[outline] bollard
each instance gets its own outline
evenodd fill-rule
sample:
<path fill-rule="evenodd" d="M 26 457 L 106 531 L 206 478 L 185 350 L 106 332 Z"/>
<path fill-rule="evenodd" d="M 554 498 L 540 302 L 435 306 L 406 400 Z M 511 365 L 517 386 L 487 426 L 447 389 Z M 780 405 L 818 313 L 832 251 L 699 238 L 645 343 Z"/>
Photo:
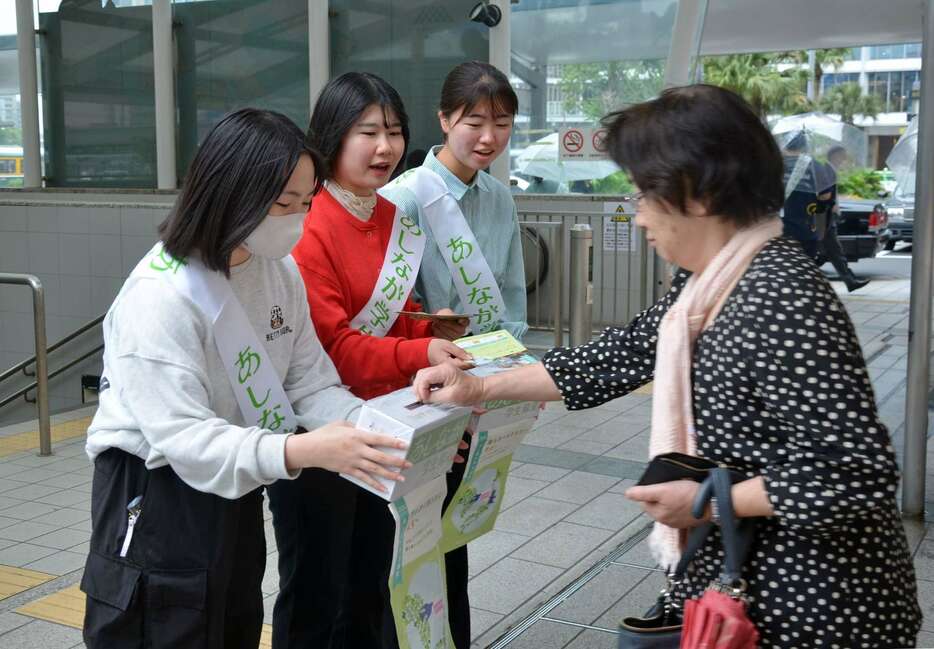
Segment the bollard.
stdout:
<path fill-rule="evenodd" d="M 593 231 L 589 224 L 575 224 L 570 229 L 569 313 L 569 341 L 571 346 L 577 346 L 592 340 L 593 272 Z"/>

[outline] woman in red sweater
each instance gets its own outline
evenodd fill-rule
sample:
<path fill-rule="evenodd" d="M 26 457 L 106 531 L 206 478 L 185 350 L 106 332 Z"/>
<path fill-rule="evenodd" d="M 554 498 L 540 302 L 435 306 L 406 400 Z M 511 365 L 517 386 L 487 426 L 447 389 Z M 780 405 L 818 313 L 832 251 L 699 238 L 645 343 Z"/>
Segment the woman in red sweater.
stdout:
<path fill-rule="evenodd" d="M 365 73 L 347 73 L 329 82 L 316 102 L 308 133 L 330 166 L 324 190 L 314 199 L 302 237 L 293 254 L 305 282 L 314 326 L 323 346 L 335 364 L 343 383 L 357 396 L 368 399 L 405 387 L 419 369 L 449 361 L 465 367 L 470 357 L 449 340 L 464 334 L 467 320 L 434 329 L 431 323 L 398 314 L 420 309 L 410 298 L 426 238 L 416 223 L 375 191 L 387 183 L 406 150 L 409 134 L 407 117 L 399 94 L 381 78 Z M 345 482 L 339 485 L 331 476 L 322 474 L 279 490 L 279 498 L 271 502 L 280 555 L 280 591 L 274 612 L 273 645 L 278 649 L 300 647 L 394 648 L 398 646 L 389 600 L 388 581 L 395 526 L 384 500 Z M 323 518 L 334 525 L 336 516 L 348 532 L 325 542 L 316 536 Z M 311 490 L 331 492 L 330 508 L 323 513 L 320 498 L 311 498 Z M 313 607 L 322 605 L 333 612 L 336 603 L 337 613 L 327 623 Z"/>

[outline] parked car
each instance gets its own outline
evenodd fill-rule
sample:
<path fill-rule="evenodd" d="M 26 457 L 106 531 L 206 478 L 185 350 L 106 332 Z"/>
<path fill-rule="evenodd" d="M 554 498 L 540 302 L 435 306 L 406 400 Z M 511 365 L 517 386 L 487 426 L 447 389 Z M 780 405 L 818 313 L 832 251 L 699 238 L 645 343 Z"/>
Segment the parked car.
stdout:
<path fill-rule="evenodd" d="M 913 193 L 900 192 L 897 188 L 893 195 L 886 203 L 886 208 L 888 213 L 891 236 L 886 245 L 887 250 L 893 249 L 897 241 L 911 243 L 913 236 L 914 206 L 914 197 Z"/>
<path fill-rule="evenodd" d="M 854 262 L 864 258 L 871 258 L 886 247 L 891 237 L 888 227 L 889 216 L 885 206 L 877 201 L 843 197 L 839 198 L 840 216 L 837 224 L 838 238 L 848 262 Z"/>
<path fill-rule="evenodd" d="M 887 168 L 877 171 L 884 191 L 888 196 L 895 192 L 897 185 L 894 172 L 893 172 Z"/>

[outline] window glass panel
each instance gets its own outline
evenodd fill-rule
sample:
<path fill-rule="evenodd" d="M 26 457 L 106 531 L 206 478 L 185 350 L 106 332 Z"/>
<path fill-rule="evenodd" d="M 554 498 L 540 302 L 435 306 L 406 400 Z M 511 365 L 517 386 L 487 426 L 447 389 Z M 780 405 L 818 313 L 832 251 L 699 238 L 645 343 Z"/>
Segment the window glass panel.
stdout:
<path fill-rule="evenodd" d="M 53 8 L 40 6 L 39 16 L 41 64 L 42 115 L 44 134 L 45 175 L 49 186 L 68 187 L 153 187 L 155 183 L 155 129 L 154 125 L 151 6 L 116 7 L 97 0 L 72 0 Z"/>
<path fill-rule="evenodd" d="M 22 156 L 21 116 L 19 92 L 19 77 L 16 33 L 15 3 L 0 3 L 0 157 L 0 187 L 22 186 L 22 175 L 17 166 L 17 162 Z"/>
<path fill-rule="evenodd" d="M 859 73 L 826 73 L 821 77 L 822 92 L 827 90 L 836 85 L 844 84 L 845 83 L 858 82 Z"/>
<path fill-rule="evenodd" d="M 532 144 L 553 146 L 557 157 L 557 132 L 564 127 L 594 127 L 604 115 L 629 103 L 646 100 L 656 95 L 661 89 L 677 4 L 677 0 L 531 0 L 512 5 L 512 81 L 521 90 L 520 109 L 511 145 L 511 168 L 514 175 L 531 183 L 527 192 L 551 192 L 618 193 L 631 190 L 631 185 L 618 170 L 607 176 L 607 165 L 576 163 L 555 164 L 551 178 L 523 174 L 523 151 Z"/>
<path fill-rule="evenodd" d="M 884 106 L 887 99 L 888 91 L 888 72 L 872 72 L 867 74 L 868 80 L 869 92 L 879 97 Z"/>
<path fill-rule="evenodd" d="M 180 177 L 193 157 L 198 144 L 221 116 L 233 110 L 247 106 L 279 111 L 295 121 L 303 131 L 307 128 L 309 114 L 308 0 L 223 0 L 193 1 L 175 0 L 173 9 L 177 52 L 178 168 Z"/>
<path fill-rule="evenodd" d="M 418 154 L 441 142 L 442 136 L 437 116 L 441 88 L 445 77 L 453 67 L 467 60 L 489 61 L 488 27 L 469 20 L 468 13 L 474 3 L 454 0 L 331 0 L 329 4 L 331 69 L 332 77 L 350 71 L 370 72 L 384 78 L 400 93 L 410 120 L 409 154 L 414 164 Z"/>

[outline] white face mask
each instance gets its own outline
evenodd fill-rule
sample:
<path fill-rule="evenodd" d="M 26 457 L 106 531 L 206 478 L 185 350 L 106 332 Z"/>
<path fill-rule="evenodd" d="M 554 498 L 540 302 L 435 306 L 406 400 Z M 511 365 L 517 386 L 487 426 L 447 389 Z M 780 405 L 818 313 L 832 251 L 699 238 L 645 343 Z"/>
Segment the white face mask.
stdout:
<path fill-rule="evenodd" d="M 288 255 L 298 242 L 301 236 L 306 212 L 300 212 L 279 216 L 267 215 L 257 228 L 244 240 L 243 244 L 250 252 L 259 256 L 271 259 L 281 259 Z"/>

